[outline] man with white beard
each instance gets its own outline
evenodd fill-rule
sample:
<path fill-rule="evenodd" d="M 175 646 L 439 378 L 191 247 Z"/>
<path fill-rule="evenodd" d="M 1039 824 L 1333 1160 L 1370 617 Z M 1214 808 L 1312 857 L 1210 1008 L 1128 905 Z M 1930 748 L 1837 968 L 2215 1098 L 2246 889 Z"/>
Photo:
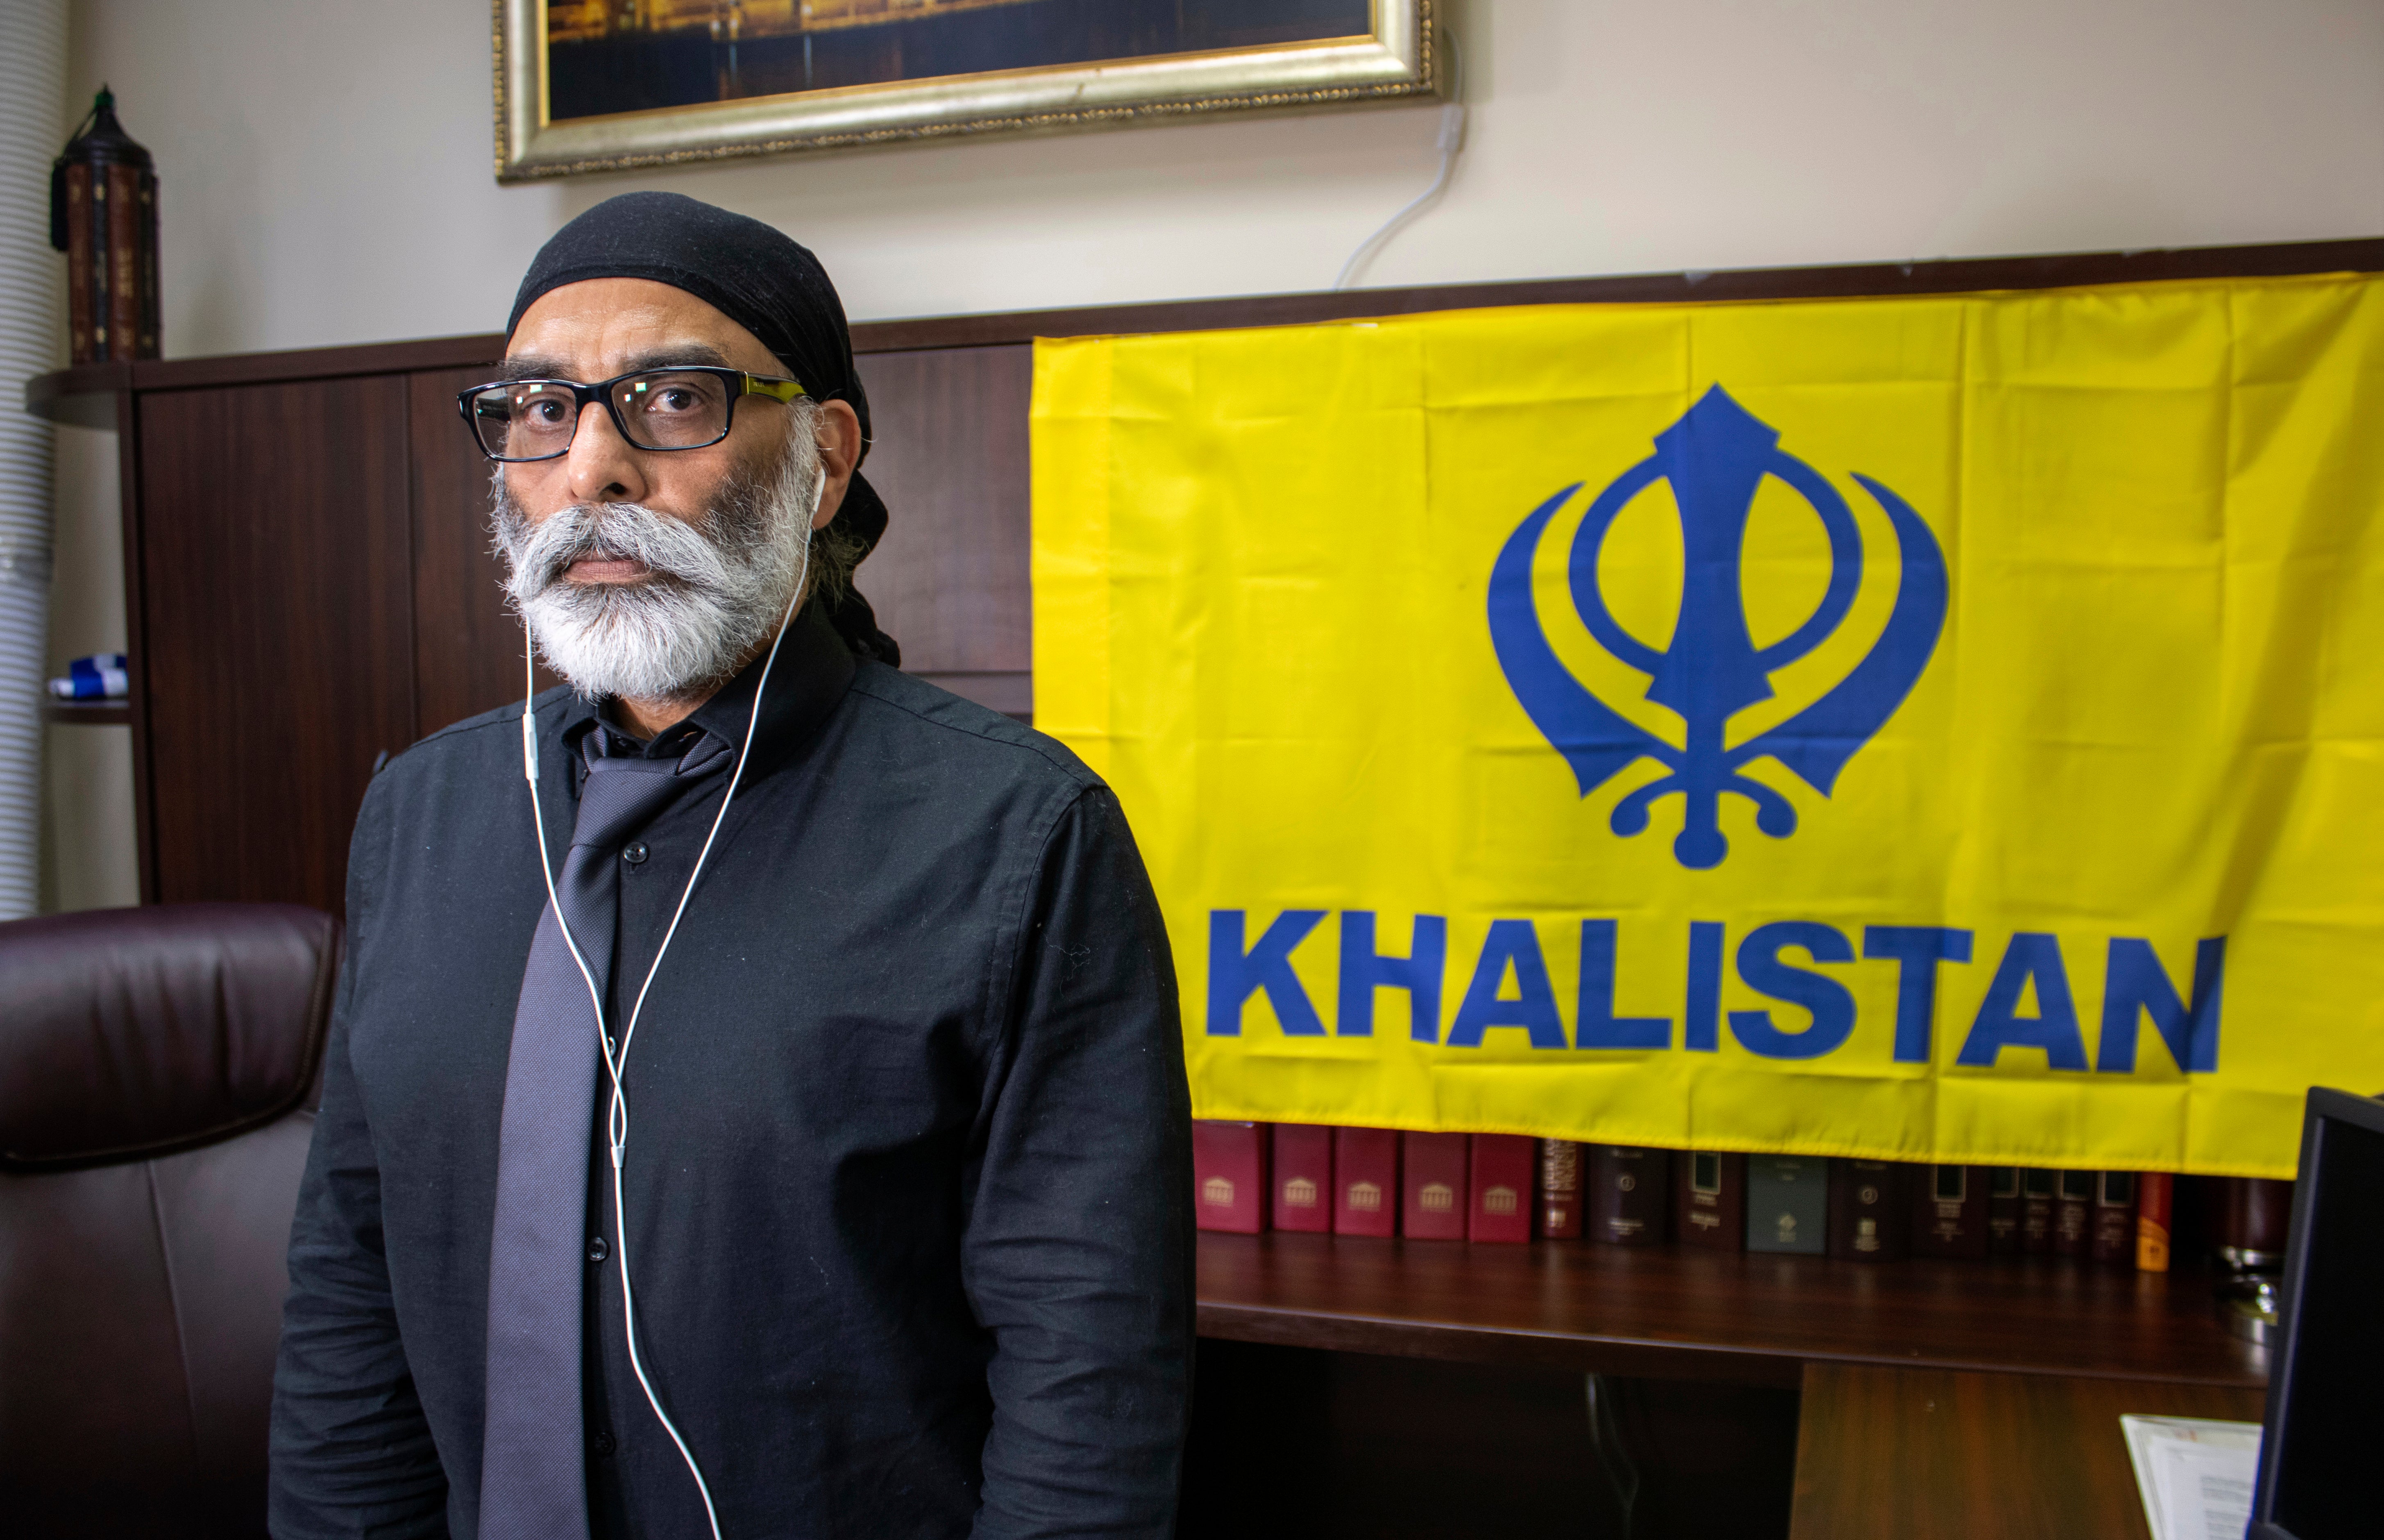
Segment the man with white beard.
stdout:
<path fill-rule="evenodd" d="M 673 194 L 632 193 L 582 214 L 542 250 L 516 297 L 503 377 L 459 398 L 466 426 L 495 465 L 494 527 L 512 602 L 564 688 L 444 729 L 392 761 L 369 789 L 351 849 L 348 944 L 296 1224 L 274 1407 L 271 1526 L 276 1536 L 1161 1536 L 1172 1533 L 1191 1347 L 1188 1115 L 1172 962 L 1149 883 L 1111 793 L 1059 744 L 908 677 L 851 579 L 888 516 L 860 471 L 869 419 L 836 292 L 810 254 L 767 226 Z"/>

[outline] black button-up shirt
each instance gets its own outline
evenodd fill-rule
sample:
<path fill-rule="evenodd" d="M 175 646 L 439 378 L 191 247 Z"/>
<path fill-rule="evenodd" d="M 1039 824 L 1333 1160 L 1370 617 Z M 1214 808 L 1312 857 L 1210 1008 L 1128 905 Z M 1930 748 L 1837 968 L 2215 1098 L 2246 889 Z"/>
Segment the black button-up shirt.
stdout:
<path fill-rule="evenodd" d="M 776 660 L 742 783 L 639 1017 L 626 1081 L 633 1112 L 623 1178 L 640 1349 L 656 1388 L 702 1467 L 726 1536 L 1166 1535 L 1172 1525 L 1191 1345 L 1188 1112 L 1172 965 L 1154 899 L 1112 795 L 1064 749 L 1007 720 L 846 651 L 807 610 Z M 348 940 L 314 1147 L 299 1200 L 273 1421 L 272 1531 L 279 1536 L 476 1534 L 483 1411 L 489 1248 L 507 1049 L 529 939 L 545 901 L 514 706 L 450 727 L 393 760 L 370 786 L 351 847 Z M 590 1493 L 597 1534 L 706 1535 L 696 1487 L 633 1379 L 623 1341 L 616 1267 L 590 1265 L 585 1346 Z M 612 1022 L 626 1023 L 727 785 L 719 774 L 639 831 L 646 859 L 622 864 Z M 608 752 L 743 748 L 758 664 L 652 745 L 618 740 L 565 690 L 540 697 L 540 795 L 554 860 L 569 847 L 584 734 Z M 590 1257 L 617 1248 L 608 1186 L 590 1167 Z"/>

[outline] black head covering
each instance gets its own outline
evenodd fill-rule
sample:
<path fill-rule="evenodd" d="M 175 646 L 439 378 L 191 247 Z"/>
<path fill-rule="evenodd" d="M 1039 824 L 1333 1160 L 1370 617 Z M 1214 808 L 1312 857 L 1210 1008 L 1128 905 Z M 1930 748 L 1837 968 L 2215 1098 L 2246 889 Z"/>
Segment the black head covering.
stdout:
<path fill-rule="evenodd" d="M 645 279 L 679 288 L 714 306 L 751 332 L 813 399 L 847 401 L 859 418 L 865 454 L 872 430 L 869 406 L 852 359 L 846 316 L 829 278 L 811 252 L 771 226 L 677 193 L 641 192 L 615 196 L 573 218 L 542 247 L 520 285 L 507 326 L 508 340 L 528 306 L 550 290 L 601 277 Z M 847 590 L 826 616 L 857 654 L 899 665 L 899 646 L 876 626 L 871 607 L 857 590 Z M 856 469 L 831 525 L 861 540 L 864 555 L 881 539 L 889 516 L 879 496 Z"/>

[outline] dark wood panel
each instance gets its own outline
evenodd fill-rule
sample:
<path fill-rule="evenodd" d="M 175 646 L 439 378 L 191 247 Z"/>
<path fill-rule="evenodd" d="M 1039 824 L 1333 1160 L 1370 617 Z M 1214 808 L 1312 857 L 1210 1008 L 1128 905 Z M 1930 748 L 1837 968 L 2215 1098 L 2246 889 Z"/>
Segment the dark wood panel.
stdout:
<path fill-rule="evenodd" d="M 2118 1420 L 2124 1413 L 2260 1421 L 2265 1398 L 2258 1389 L 2065 1377 L 1813 1365 L 1805 1378 L 1791 1534 L 1794 1540 L 2074 1540 L 2150 1539 Z"/>
<path fill-rule="evenodd" d="M 150 748 L 152 736 L 147 698 L 147 590 L 144 576 L 148 564 L 141 431 L 142 400 L 128 389 L 114 397 L 118 434 L 120 538 L 123 552 L 136 853 L 142 902 L 159 902 L 155 786 Z"/>
<path fill-rule="evenodd" d="M 341 913 L 346 845 L 376 754 L 402 748 L 414 735 L 404 381 L 385 377 L 144 396 L 140 404 L 145 622 L 141 666 L 155 803 L 156 900 L 291 900 Z"/>
<path fill-rule="evenodd" d="M 873 444 L 863 469 L 890 509 L 888 534 L 860 571 L 860 584 L 887 632 L 900 641 L 906 669 L 925 674 L 1024 674 L 1031 666 L 1029 567 L 1028 406 L 1033 351 L 1024 344 L 861 356 L 858 363 L 873 408 Z"/>
<path fill-rule="evenodd" d="M 1487 1362 L 1538 1363 L 1656 1378 L 1714 1378 L 1794 1385 L 1807 1360 L 1964 1368 L 2257 1386 L 2266 1381 L 2266 1353 L 2227 1335 L 2215 1315 L 2207 1279 L 2197 1273 L 2141 1274 L 2042 1259 L 1863 1264 L 1829 1259 L 1558 1243 L 1494 1247 L 1275 1233 L 1254 1236 L 1203 1232 L 1198 1240 L 1198 1325 L 1203 1335 L 1290 1346 Z"/>
<path fill-rule="evenodd" d="M 426 736 L 447 725 L 518 699 L 523 691 L 521 628 L 502 597 L 502 563 L 493 552 L 489 526 L 491 466 L 475 446 L 453 405 L 457 391 L 490 378 L 491 365 L 482 363 L 465 367 L 408 376 L 412 492 L 414 662 L 417 716 L 415 736 Z M 543 689 L 557 680 L 541 665 L 537 688 Z"/>
<path fill-rule="evenodd" d="M 1788 1531 L 1797 1433 L 1797 1392 L 1784 1388 L 1600 1378 L 1546 1366 L 1493 1366 L 1262 1346 L 1210 1338 L 1199 1343 L 1179 1531 L 1189 1540 L 1298 1537 L 1309 1540 L 1540 1534 L 1660 1540 L 1779 1538 Z M 1592 1394 L 1605 1401 L 1605 1417 L 1593 1414 Z"/>

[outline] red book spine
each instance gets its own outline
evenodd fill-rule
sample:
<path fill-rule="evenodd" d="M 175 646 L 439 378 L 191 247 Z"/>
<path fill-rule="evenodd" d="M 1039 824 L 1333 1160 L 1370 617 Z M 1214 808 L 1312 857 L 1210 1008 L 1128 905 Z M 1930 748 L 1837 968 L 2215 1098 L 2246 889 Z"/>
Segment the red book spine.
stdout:
<path fill-rule="evenodd" d="M 1396 1235 L 1400 1190 L 1400 1156 L 1402 1137 L 1397 1130 L 1344 1127 L 1334 1129 L 1334 1188 L 1333 1227 L 1335 1234 L 1387 1237 Z"/>
<path fill-rule="evenodd" d="M 1268 1124 L 1242 1122 L 1197 1121 L 1193 1124 L 1196 1214 L 1198 1228 L 1248 1234 L 1264 1231 L 1270 1144 Z"/>
<path fill-rule="evenodd" d="M 1670 1202 L 1670 1151 L 1644 1147 L 1591 1146 L 1590 1154 L 1588 1233 L 1593 1239 L 1613 1245 L 1646 1246 L 1661 1244 L 1665 1237 L 1665 1216 Z"/>
<path fill-rule="evenodd" d="M 2134 1248 L 2134 1223 L 2137 1180 L 2134 1173 L 2115 1171 L 2097 1173 L 2094 1208 L 2092 1215 L 2088 1254 L 2093 1262 L 2110 1265 L 2127 1265 L 2132 1263 Z"/>
<path fill-rule="evenodd" d="M 1682 1245 L 1741 1253 L 1745 1246 L 1745 1158 L 1743 1154 L 1705 1151 L 1676 1153 L 1673 1161 L 1677 1175 L 1674 1233 Z"/>
<path fill-rule="evenodd" d="M 2030 1255 L 2046 1253 L 2052 1250 L 2055 1172 L 2042 1168 L 2023 1168 L 2021 1174 L 2021 1251 Z"/>
<path fill-rule="evenodd" d="M 1333 1178 L 1334 1129 L 1328 1126 L 1301 1124 L 1274 1124 L 1273 1133 L 1272 1223 L 1275 1230 L 1322 1233 L 1331 1230 L 1335 1189 Z"/>
<path fill-rule="evenodd" d="M 1521 1244 L 1531 1239 L 1537 1150 L 1531 1136 L 1471 1135 L 1467 1239 L 1478 1243 Z"/>
<path fill-rule="evenodd" d="M 1831 1161 L 1827 1230 L 1830 1256 L 1856 1261 L 1895 1261 L 1908 1256 L 1911 1204 L 1906 1182 L 1907 1168 L 1899 1163 L 1846 1159 Z"/>
<path fill-rule="evenodd" d="M 1911 1174 L 1915 1198 L 1913 1247 L 1916 1253 L 1926 1256 L 1968 1259 L 1985 1258 L 1989 1248 L 1989 1174 L 1988 1168 L 1938 1164 L 1917 1167 Z"/>
<path fill-rule="evenodd" d="M 2053 1216 L 2052 1253 L 2061 1257 L 2084 1258 L 2089 1252 L 2091 1231 L 2091 1213 L 2095 1193 L 2095 1173 L 2089 1171 L 2064 1170 L 2057 1172 L 2057 1184 Z"/>
<path fill-rule="evenodd" d="M 1402 1136 L 1401 1234 L 1409 1238 L 1459 1240 L 1466 1238 L 1469 1186 L 1469 1136 L 1463 1134 L 1408 1132 Z"/>
<path fill-rule="evenodd" d="M 2166 1173 L 2149 1173 L 2139 1175 L 2134 1261 L 2139 1271 L 2163 1273 L 2169 1270 L 2171 1245 L 2174 1176 Z"/>
<path fill-rule="evenodd" d="M 1580 1239 L 1583 1230 L 1581 1145 L 1571 1140 L 1543 1139 L 1538 1141 L 1540 1170 L 1539 1231 L 1544 1239 Z"/>

